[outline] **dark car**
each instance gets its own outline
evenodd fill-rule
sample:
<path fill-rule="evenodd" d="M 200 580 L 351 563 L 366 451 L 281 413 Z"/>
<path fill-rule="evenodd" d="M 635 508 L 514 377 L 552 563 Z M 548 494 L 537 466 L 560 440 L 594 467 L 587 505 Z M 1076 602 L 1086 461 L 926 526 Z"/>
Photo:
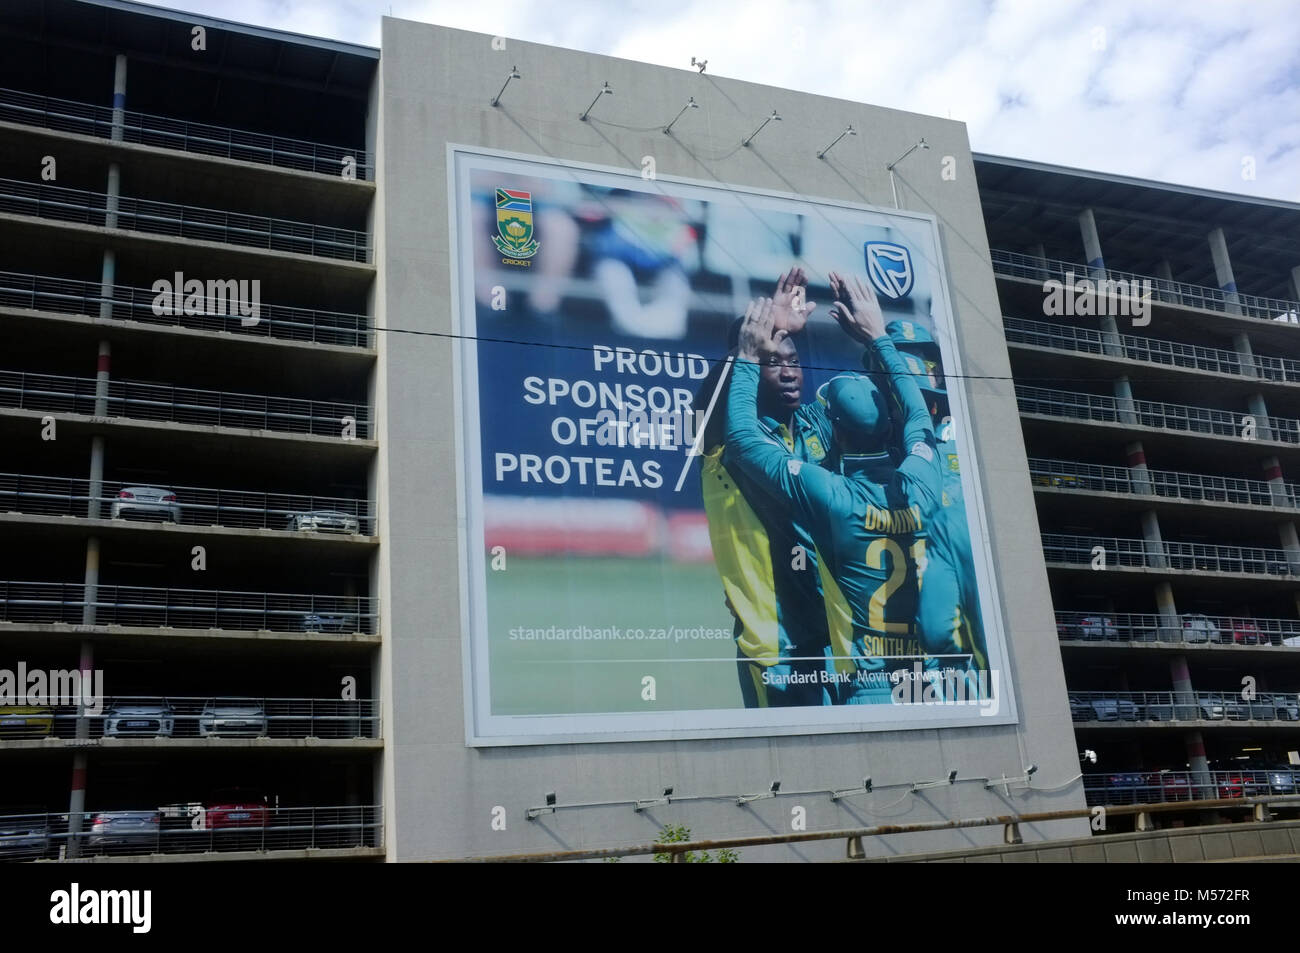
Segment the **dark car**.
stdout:
<path fill-rule="evenodd" d="M 4 814 L 0 818 L 0 859 L 33 859 L 45 856 L 49 852 L 51 844 L 51 830 L 49 816 L 42 807 L 32 805 L 3 810 Z"/>

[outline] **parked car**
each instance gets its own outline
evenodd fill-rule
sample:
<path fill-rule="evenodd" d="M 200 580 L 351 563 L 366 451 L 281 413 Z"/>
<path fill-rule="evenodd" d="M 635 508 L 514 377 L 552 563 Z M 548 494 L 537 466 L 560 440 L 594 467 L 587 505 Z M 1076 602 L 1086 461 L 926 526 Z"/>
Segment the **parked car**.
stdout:
<path fill-rule="evenodd" d="M 1268 792 L 1276 794 L 1294 794 L 1297 790 L 1296 779 L 1291 765 L 1252 760 L 1244 763 L 1242 768 L 1252 772 L 1252 779 L 1255 784 L 1262 787 L 1266 784 Z"/>
<path fill-rule="evenodd" d="M 1056 626 L 1058 639 L 1065 640 L 1073 640 L 1081 637 L 1078 625 L 1070 623 L 1057 622 Z"/>
<path fill-rule="evenodd" d="M 19 858 L 34 858 L 44 856 L 50 848 L 50 817 L 41 806 L 30 805 L 4 810 L 4 816 L 0 816 L 0 858 L 14 859 Z"/>
<path fill-rule="evenodd" d="M 1183 615 L 1183 639 L 1189 643 L 1203 643 L 1221 640 L 1220 630 L 1209 617 L 1203 614 L 1195 613 Z"/>
<path fill-rule="evenodd" d="M 268 725 L 265 708 L 262 702 L 249 699 L 216 699 L 206 703 L 198 721 L 199 737 L 256 737 L 268 735 Z"/>
<path fill-rule="evenodd" d="M 1119 720 L 1136 721 L 1139 715 L 1139 708 L 1135 703 L 1128 699 L 1071 695 L 1069 699 L 1073 721 L 1115 721 Z"/>
<path fill-rule="evenodd" d="M 131 848 L 156 847 L 159 842 L 160 818 L 157 810 L 125 810 L 100 812 L 94 815 L 87 844 L 92 849 L 110 847 L 127 847 Z"/>
<path fill-rule="evenodd" d="M 1187 772 L 1183 771 L 1164 770 L 1154 773 L 1151 777 L 1152 788 L 1159 791 L 1159 801 L 1183 801 L 1196 799 L 1195 789 Z"/>
<path fill-rule="evenodd" d="M 130 486 L 121 489 L 112 506 L 111 515 L 113 519 L 126 519 L 131 518 L 148 519 L 177 523 L 181 522 L 181 507 L 172 491 L 163 488 L 148 486 Z"/>
<path fill-rule="evenodd" d="M 1112 618 L 1098 615 L 1084 617 L 1080 622 L 1080 632 L 1083 639 L 1088 640 L 1117 640 L 1119 636 L 1119 631 Z"/>
<path fill-rule="evenodd" d="M 313 510 L 293 513 L 289 517 L 285 528 L 293 531 L 356 534 L 360 532 L 360 520 L 355 516 L 344 512 L 328 510 Z"/>
<path fill-rule="evenodd" d="M 1150 777 L 1147 773 L 1134 771 L 1112 774 L 1106 778 L 1106 801 L 1110 804 L 1124 804 L 1147 803 L 1158 799 L 1150 785 Z"/>
<path fill-rule="evenodd" d="M 105 715 L 103 737 L 172 737 L 176 723 L 174 711 L 167 703 L 131 702 L 120 702 L 112 705 Z"/>
<path fill-rule="evenodd" d="M 0 706 L 0 739 L 46 737 L 52 734 L 54 712 L 52 708 L 43 706 Z"/>
<path fill-rule="evenodd" d="M 1230 620 L 1232 626 L 1231 641 L 1236 644 L 1249 645 L 1256 645 L 1264 642 L 1265 638 L 1252 620 L 1248 619 L 1234 619 Z"/>
<path fill-rule="evenodd" d="M 1268 793 L 1268 783 L 1263 776 L 1256 777 L 1255 773 L 1240 762 L 1219 762 L 1211 766 L 1218 798 L 1232 798 L 1255 797 Z"/>
<path fill-rule="evenodd" d="M 302 631 L 309 632 L 359 632 L 359 618 L 356 614 L 336 613 L 309 613 L 303 615 L 301 619 Z"/>
<path fill-rule="evenodd" d="M 255 849 L 265 847 L 265 831 L 271 820 L 271 812 L 267 804 L 267 799 L 262 793 L 240 788 L 233 788 L 215 792 L 204 804 L 205 825 L 212 833 L 214 847 L 228 849 Z"/>

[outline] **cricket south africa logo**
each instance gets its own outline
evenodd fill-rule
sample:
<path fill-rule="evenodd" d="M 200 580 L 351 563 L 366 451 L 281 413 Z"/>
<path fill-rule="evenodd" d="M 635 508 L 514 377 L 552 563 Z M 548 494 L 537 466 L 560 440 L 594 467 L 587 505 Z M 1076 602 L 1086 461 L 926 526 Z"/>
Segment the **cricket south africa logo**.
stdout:
<path fill-rule="evenodd" d="M 521 259 L 529 258 L 536 254 L 540 244 L 534 237 L 534 229 L 531 192 L 500 188 L 495 191 L 498 235 L 492 236 L 497 249 L 508 258 Z"/>
<path fill-rule="evenodd" d="M 910 253 L 904 246 L 890 242 L 872 242 L 864 243 L 864 251 L 868 276 L 875 289 L 880 293 L 891 299 L 900 299 L 908 295 L 914 284 L 914 274 Z"/>

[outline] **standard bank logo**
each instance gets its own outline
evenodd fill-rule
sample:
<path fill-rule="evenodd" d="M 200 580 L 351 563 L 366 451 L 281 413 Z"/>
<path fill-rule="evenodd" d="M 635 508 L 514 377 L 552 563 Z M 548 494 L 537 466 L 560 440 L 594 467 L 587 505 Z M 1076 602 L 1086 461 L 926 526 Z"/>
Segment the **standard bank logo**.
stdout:
<path fill-rule="evenodd" d="M 906 297 L 914 286 L 914 273 L 911 257 L 907 248 L 896 243 L 871 241 L 864 244 L 864 251 L 868 276 L 875 289 L 888 298 L 896 300 Z"/>

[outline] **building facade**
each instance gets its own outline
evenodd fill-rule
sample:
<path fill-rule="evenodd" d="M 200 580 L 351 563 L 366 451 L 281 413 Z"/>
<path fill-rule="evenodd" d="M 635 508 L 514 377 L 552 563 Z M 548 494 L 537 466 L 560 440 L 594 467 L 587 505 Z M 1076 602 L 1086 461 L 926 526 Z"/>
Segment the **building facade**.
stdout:
<path fill-rule="evenodd" d="M 414 860 L 647 844 L 668 824 L 720 838 L 1076 809 L 1166 787 L 1183 794 L 1247 782 L 1237 755 L 1285 761 L 1296 726 L 1291 659 L 1299 549 L 1284 470 L 1300 429 L 1290 416 L 1291 363 L 1295 207 L 972 155 L 963 124 L 755 84 L 385 18 L 380 51 L 110 0 L 20 0 L 0 14 L 9 55 L 0 69 L 0 245 L 7 253 L 0 281 L 0 422 L 11 450 L 1 476 L 0 670 L 101 673 L 103 700 L 0 698 L 0 756 L 11 770 L 0 810 L 25 855 L 269 850 L 356 859 Z M 726 326 L 792 262 L 808 264 L 808 300 L 831 300 L 823 262 L 844 260 L 824 235 L 861 226 L 912 252 L 877 288 L 931 296 L 919 316 L 942 340 L 971 523 L 972 562 L 999 688 L 997 718 L 938 711 L 930 722 L 903 724 L 854 706 L 756 712 L 740 704 L 730 658 L 669 653 L 510 655 L 505 634 L 628 609 L 726 632 L 737 613 L 714 566 L 689 447 L 672 448 L 689 503 L 649 504 L 584 456 L 545 456 L 529 430 L 533 405 L 581 404 L 564 355 L 655 381 L 723 357 Z M 1149 309 L 1122 287 L 1106 300 L 1126 313 L 1101 316 L 1044 303 L 1071 270 L 1078 279 L 1151 280 Z M 871 854 L 998 843 L 1000 827 L 874 839 Z M 751 860 L 836 858 L 842 844 L 747 848 Z M 1080 818 L 1021 826 L 1026 841 L 1088 833 Z M 673 253 L 625 260 L 630 221 Z M 807 357 L 835 330 L 821 311 L 797 342 Z M 805 360 L 809 387 L 848 368 Z M 690 390 L 664 388 L 680 406 L 707 410 Z M 634 483 L 661 475 L 633 454 Z M 574 443 L 549 416 L 550 446 Z"/>

